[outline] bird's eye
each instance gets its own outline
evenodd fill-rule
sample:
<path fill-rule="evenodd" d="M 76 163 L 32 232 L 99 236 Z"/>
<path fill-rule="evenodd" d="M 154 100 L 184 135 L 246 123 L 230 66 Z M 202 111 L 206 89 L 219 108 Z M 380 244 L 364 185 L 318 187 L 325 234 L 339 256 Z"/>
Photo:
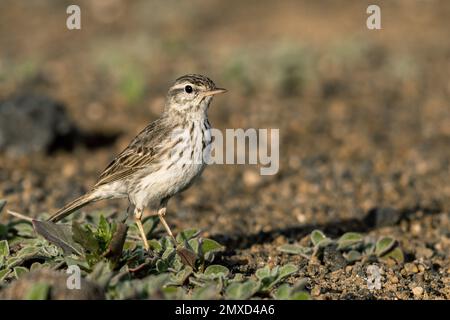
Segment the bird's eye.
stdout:
<path fill-rule="evenodd" d="M 185 92 L 188 93 L 192 93 L 193 91 L 193 90 L 192 86 L 188 85 L 186 85 L 185 88 Z"/>

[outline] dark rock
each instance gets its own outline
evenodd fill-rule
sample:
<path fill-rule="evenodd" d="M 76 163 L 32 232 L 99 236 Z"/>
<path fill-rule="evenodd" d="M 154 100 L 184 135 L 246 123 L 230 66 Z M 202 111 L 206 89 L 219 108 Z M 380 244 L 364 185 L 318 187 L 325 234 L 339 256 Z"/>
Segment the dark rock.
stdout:
<path fill-rule="evenodd" d="M 389 207 L 384 208 L 374 208 L 370 210 L 364 219 L 366 225 L 371 228 L 376 228 L 395 225 L 401 218 L 402 214 L 401 212 Z"/>
<path fill-rule="evenodd" d="M 18 156 L 30 154 L 36 152 L 45 152 L 50 150 L 57 141 L 73 134 L 74 130 L 74 126 L 66 114 L 64 106 L 48 97 L 34 94 L 22 94 L 7 99 L 0 103 L 0 150 L 11 156 Z"/>

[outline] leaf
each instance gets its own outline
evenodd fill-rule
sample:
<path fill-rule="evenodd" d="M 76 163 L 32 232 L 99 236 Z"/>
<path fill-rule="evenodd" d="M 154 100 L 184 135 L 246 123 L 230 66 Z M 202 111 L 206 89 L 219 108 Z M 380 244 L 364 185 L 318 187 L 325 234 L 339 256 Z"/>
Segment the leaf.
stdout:
<path fill-rule="evenodd" d="M 200 244 L 199 252 L 202 256 L 204 260 L 211 262 L 212 262 L 214 258 L 214 254 L 216 253 L 224 250 L 224 246 L 223 246 L 217 242 L 211 239 L 201 239 Z"/>
<path fill-rule="evenodd" d="M 25 274 L 28 273 L 29 270 L 27 268 L 19 266 L 17 266 L 13 268 L 14 276 L 15 276 L 17 280 L 18 279 Z"/>
<path fill-rule="evenodd" d="M 284 285 L 279 286 L 277 290 L 272 294 L 275 299 L 280 300 L 310 300 L 311 298 L 309 294 L 303 290 L 299 290 L 298 288 L 303 286 L 296 285 L 298 286 L 293 287 L 287 284 L 282 284 Z"/>
<path fill-rule="evenodd" d="M 42 236 L 47 240 L 52 243 L 62 248 L 65 254 L 76 254 L 82 256 L 84 252 L 82 247 L 80 245 L 73 241 L 70 226 L 44 221 L 33 220 L 33 225 L 36 232 Z"/>
<path fill-rule="evenodd" d="M 8 231 L 8 227 L 6 225 L 0 224 L 0 238 L 6 238 Z"/>
<path fill-rule="evenodd" d="M 226 289 L 225 294 L 228 299 L 239 300 L 243 300 L 248 299 L 251 297 L 258 291 L 259 285 L 256 281 L 252 280 L 247 280 L 246 282 L 242 283 L 233 282 L 233 283 L 229 285 Z"/>
<path fill-rule="evenodd" d="M 229 269 L 224 266 L 220 265 L 209 265 L 204 272 L 204 275 L 207 276 L 212 279 L 219 278 L 225 278 L 230 273 Z"/>
<path fill-rule="evenodd" d="M 279 276 L 278 276 L 280 280 L 283 279 L 288 276 L 298 271 L 298 267 L 292 264 L 287 264 L 283 266 L 282 266 L 279 271 Z"/>
<path fill-rule="evenodd" d="M 98 226 L 96 231 L 95 234 L 102 252 L 107 250 L 107 246 L 108 246 L 112 238 L 114 232 L 115 226 L 116 225 L 110 225 L 106 219 L 102 214 L 100 217 Z"/>
<path fill-rule="evenodd" d="M 366 243 L 364 250 L 364 254 L 370 256 L 368 255 L 372 255 L 375 251 L 375 244 L 373 243 L 368 243 L 367 245 Z"/>
<path fill-rule="evenodd" d="M 270 277 L 270 270 L 269 266 L 265 266 L 265 267 L 259 269 L 255 272 L 255 276 L 260 280 L 261 280 L 265 278 Z"/>
<path fill-rule="evenodd" d="M 233 278 L 229 280 L 230 284 L 232 282 L 240 282 L 244 281 L 244 275 L 240 273 L 235 273 Z"/>
<path fill-rule="evenodd" d="M 181 270 L 176 274 L 171 276 L 172 283 L 176 285 L 183 285 L 191 274 L 192 274 L 193 270 L 190 266 L 187 266 Z"/>
<path fill-rule="evenodd" d="M 40 251 L 41 250 L 37 247 L 33 246 L 27 246 L 23 248 L 16 254 L 16 257 L 21 258 L 25 260 L 36 256 L 39 255 Z"/>
<path fill-rule="evenodd" d="M 90 267 L 88 263 L 84 259 L 82 260 L 76 259 L 70 256 L 65 256 L 64 259 L 65 263 L 66 261 L 67 266 L 76 265 L 80 267 L 82 269 L 86 269 L 87 271 Z"/>
<path fill-rule="evenodd" d="M 97 231 L 100 236 L 106 238 L 106 240 L 110 240 L 107 238 L 109 238 L 111 233 L 111 229 L 110 225 L 106 219 L 102 214 L 100 217 L 100 218 Z"/>
<path fill-rule="evenodd" d="M 363 238 L 361 234 L 353 232 L 348 232 L 344 234 L 337 240 L 338 245 L 337 249 L 339 250 L 343 250 L 347 249 L 356 244 L 361 243 L 363 242 Z"/>
<path fill-rule="evenodd" d="M 292 289 L 292 287 L 287 284 L 283 284 L 277 288 L 273 294 L 274 299 L 279 300 L 288 300 L 290 296 Z"/>
<path fill-rule="evenodd" d="M 156 228 L 159 222 L 159 217 L 155 216 L 150 216 L 143 221 L 143 225 L 144 231 L 147 236 L 151 234 Z"/>
<path fill-rule="evenodd" d="M 295 254 L 300 255 L 304 257 L 309 259 L 312 253 L 312 249 L 298 245 L 288 244 L 286 244 L 279 247 L 278 248 L 279 251 L 291 254 Z"/>
<path fill-rule="evenodd" d="M 316 248 L 323 248 L 330 245 L 331 244 L 335 242 L 333 240 L 329 238 L 326 238 L 322 240 L 317 244 Z"/>
<path fill-rule="evenodd" d="M 9 246 L 7 240 L 1 240 L 0 243 L 0 257 L 8 257 L 10 253 Z"/>
<path fill-rule="evenodd" d="M 183 264 L 192 267 L 190 268 L 194 268 L 195 266 L 195 262 L 197 258 L 197 254 L 193 251 L 189 249 L 185 248 L 181 246 L 178 246 L 176 250 L 177 253 L 181 260 Z"/>
<path fill-rule="evenodd" d="M 1 270 L 0 271 L 0 282 L 1 282 L 13 271 L 9 268 Z"/>
<path fill-rule="evenodd" d="M 33 284 L 33 285 L 27 292 L 24 297 L 25 300 L 46 300 L 48 297 L 50 289 L 50 286 L 45 283 L 40 282 Z"/>
<path fill-rule="evenodd" d="M 0 199 L 0 214 L 5 206 L 6 206 L 7 202 L 5 199 Z"/>
<path fill-rule="evenodd" d="M 156 239 L 152 239 L 148 241 L 149 245 L 151 249 L 157 252 L 160 252 L 162 249 L 162 247 L 160 243 Z"/>
<path fill-rule="evenodd" d="M 33 237 L 34 235 L 34 231 L 32 226 L 27 222 L 22 221 L 16 224 L 15 224 L 13 228 L 16 230 L 18 235 L 22 237 Z"/>
<path fill-rule="evenodd" d="M 257 270 L 255 274 L 256 276 L 260 281 L 260 286 L 259 290 L 265 291 L 269 289 L 274 283 L 278 275 L 278 271 L 279 269 L 280 268 L 276 267 L 271 270 L 270 270 L 269 266 L 265 266 L 264 268 L 261 268 Z"/>
<path fill-rule="evenodd" d="M 326 239 L 326 237 L 324 233 L 319 230 L 313 230 L 310 236 L 312 244 L 315 246 L 319 245 L 320 242 Z"/>
<path fill-rule="evenodd" d="M 375 249 L 375 254 L 379 257 L 385 254 L 389 251 L 394 247 L 396 243 L 395 239 L 394 239 L 390 237 L 384 237 L 377 241 Z"/>
<path fill-rule="evenodd" d="M 276 266 L 272 268 L 270 272 L 270 277 L 274 278 L 278 276 L 280 267 L 278 266 Z"/>
<path fill-rule="evenodd" d="M 161 259 L 156 262 L 156 270 L 160 273 L 166 272 L 169 267 L 169 264 L 167 260 L 163 260 Z"/>
<path fill-rule="evenodd" d="M 202 239 L 201 244 L 201 252 L 205 255 L 206 253 L 213 252 L 218 252 L 223 250 L 224 248 L 222 245 L 215 241 L 211 239 Z"/>
<path fill-rule="evenodd" d="M 219 293 L 216 285 L 212 284 L 202 287 L 198 287 L 193 290 L 192 295 L 192 299 L 195 300 L 214 300 L 218 299 L 219 295 Z"/>
<path fill-rule="evenodd" d="M 303 291 L 299 291 L 301 292 L 296 292 L 291 295 L 290 300 L 311 300 L 311 297 L 307 292 Z"/>
<path fill-rule="evenodd" d="M 197 236 L 200 232 L 196 229 L 187 229 L 189 230 L 185 230 L 177 234 L 176 239 L 178 243 L 184 243 L 184 241 L 188 241 L 193 238 Z"/>
<path fill-rule="evenodd" d="M 298 267 L 292 264 L 287 264 L 279 268 L 277 266 L 271 270 L 270 277 L 268 277 L 261 279 L 262 284 L 261 289 L 266 290 L 271 288 L 285 278 L 294 273 L 298 271 Z"/>
<path fill-rule="evenodd" d="M 403 263 L 404 261 L 404 255 L 402 250 L 398 247 L 393 250 L 382 256 L 379 258 L 383 261 L 385 261 L 390 258 L 391 258 L 397 262 L 399 264 Z"/>
<path fill-rule="evenodd" d="M 188 244 L 196 254 L 199 254 L 200 244 L 199 239 L 195 238 L 190 240 L 189 239 Z"/>
<path fill-rule="evenodd" d="M 348 252 L 343 254 L 344 258 L 349 262 L 353 262 L 361 260 L 362 256 L 361 253 L 355 250 L 352 250 Z"/>
<path fill-rule="evenodd" d="M 37 270 L 42 269 L 43 265 L 42 264 L 38 262 L 34 262 L 30 267 L 30 271 L 34 271 Z"/>
<path fill-rule="evenodd" d="M 78 243 L 85 249 L 90 252 L 98 252 L 99 248 L 99 245 L 94 235 L 91 230 L 89 230 L 80 225 L 81 224 L 74 220 L 72 222 L 72 236 L 74 241 Z"/>
<path fill-rule="evenodd" d="M 172 241 L 168 236 L 164 236 L 161 240 L 160 238 L 160 242 L 162 249 L 162 251 L 166 251 L 169 248 L 174 248 L 174 245 Z"/>
<path fill-rule="evenodd" d="M 12 268 L 19 265 L 23 262 L 23 259 L 19 257 L 11 257 L 7 259 L 6 264 L 8 268 Z"/>

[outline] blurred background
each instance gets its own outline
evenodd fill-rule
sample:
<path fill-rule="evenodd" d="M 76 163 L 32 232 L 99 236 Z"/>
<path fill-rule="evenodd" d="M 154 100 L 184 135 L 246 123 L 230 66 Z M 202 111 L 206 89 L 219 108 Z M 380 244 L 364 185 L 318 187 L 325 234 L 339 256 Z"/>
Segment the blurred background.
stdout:
<path fill-rule="evenodd" d="M 111 159 L 144 127 L 162 113 L 166 91 L 175 78 L 187 73 L 205 74 L 230 92 L 214 99 L 208 115 L 215 128 L 280 128 L 280 172 L 273 176 L 260 176 L 257 166 L 231 165 L 212 165 L 192 188 L 169 202 L 168 220 L 175 230 L 198 226 L 208 235 L 243 241 L 251 234 L 266 240 L 268 252 L 279 240 L 276 235 L 300 237 L 290 230 L 307 225 L 340 230 L 343 222 L 363 219 L 369 214 L 383 212 L 394 221 L 393 233 L 406 243 L 424 242 L 439 243 L 444 251 L 449 247 L 448 225 L 450 204 L 449 168 L 450 154 L 450 40 L 450 1 L 376 1 L 381 8 L 382 30 L 367 30 L 367 7 L 372 1 L 163 1 L 112 0 L 94 1 L 23 1 L 1 0 L 0 5 L 0 154 L 0 198 L 8 199 L 8 208 L 29 215 L 53 211 L 90 188 Z M 71 3 L 81 6 L 82 30 L 68 30 L 66 9 Z M 125 210 L 127 201 L 99 202 L 85 209 Z M 420 228 L 411 223 L 396 225 L 396 217 L 412 213 Z M 31 120 L 17 110 L 27 110 Z"/>

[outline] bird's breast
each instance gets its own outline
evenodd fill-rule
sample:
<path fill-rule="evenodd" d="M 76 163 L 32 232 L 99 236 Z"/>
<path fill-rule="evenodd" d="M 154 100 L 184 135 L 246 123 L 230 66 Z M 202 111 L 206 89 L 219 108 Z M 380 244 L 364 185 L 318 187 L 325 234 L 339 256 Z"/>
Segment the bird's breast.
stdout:
<path fill-rule="evenodd" d="M 209 122 L 206 119 L 202 121 L 194 121 L 189 123 L 181 128 L 175 129 L 168 143 L 171 147 L 160 159 L 158 169 L 149 171 L 139 178 L 136 184 L 135 192 L 137 195 L 137 202 L 150 203 L 157 203 L 162 199 L 172 196 L 188 188 L 192 183 L 202 172 L 206 165 L 206 161 L 210 151 L 211 137 Z"/>

